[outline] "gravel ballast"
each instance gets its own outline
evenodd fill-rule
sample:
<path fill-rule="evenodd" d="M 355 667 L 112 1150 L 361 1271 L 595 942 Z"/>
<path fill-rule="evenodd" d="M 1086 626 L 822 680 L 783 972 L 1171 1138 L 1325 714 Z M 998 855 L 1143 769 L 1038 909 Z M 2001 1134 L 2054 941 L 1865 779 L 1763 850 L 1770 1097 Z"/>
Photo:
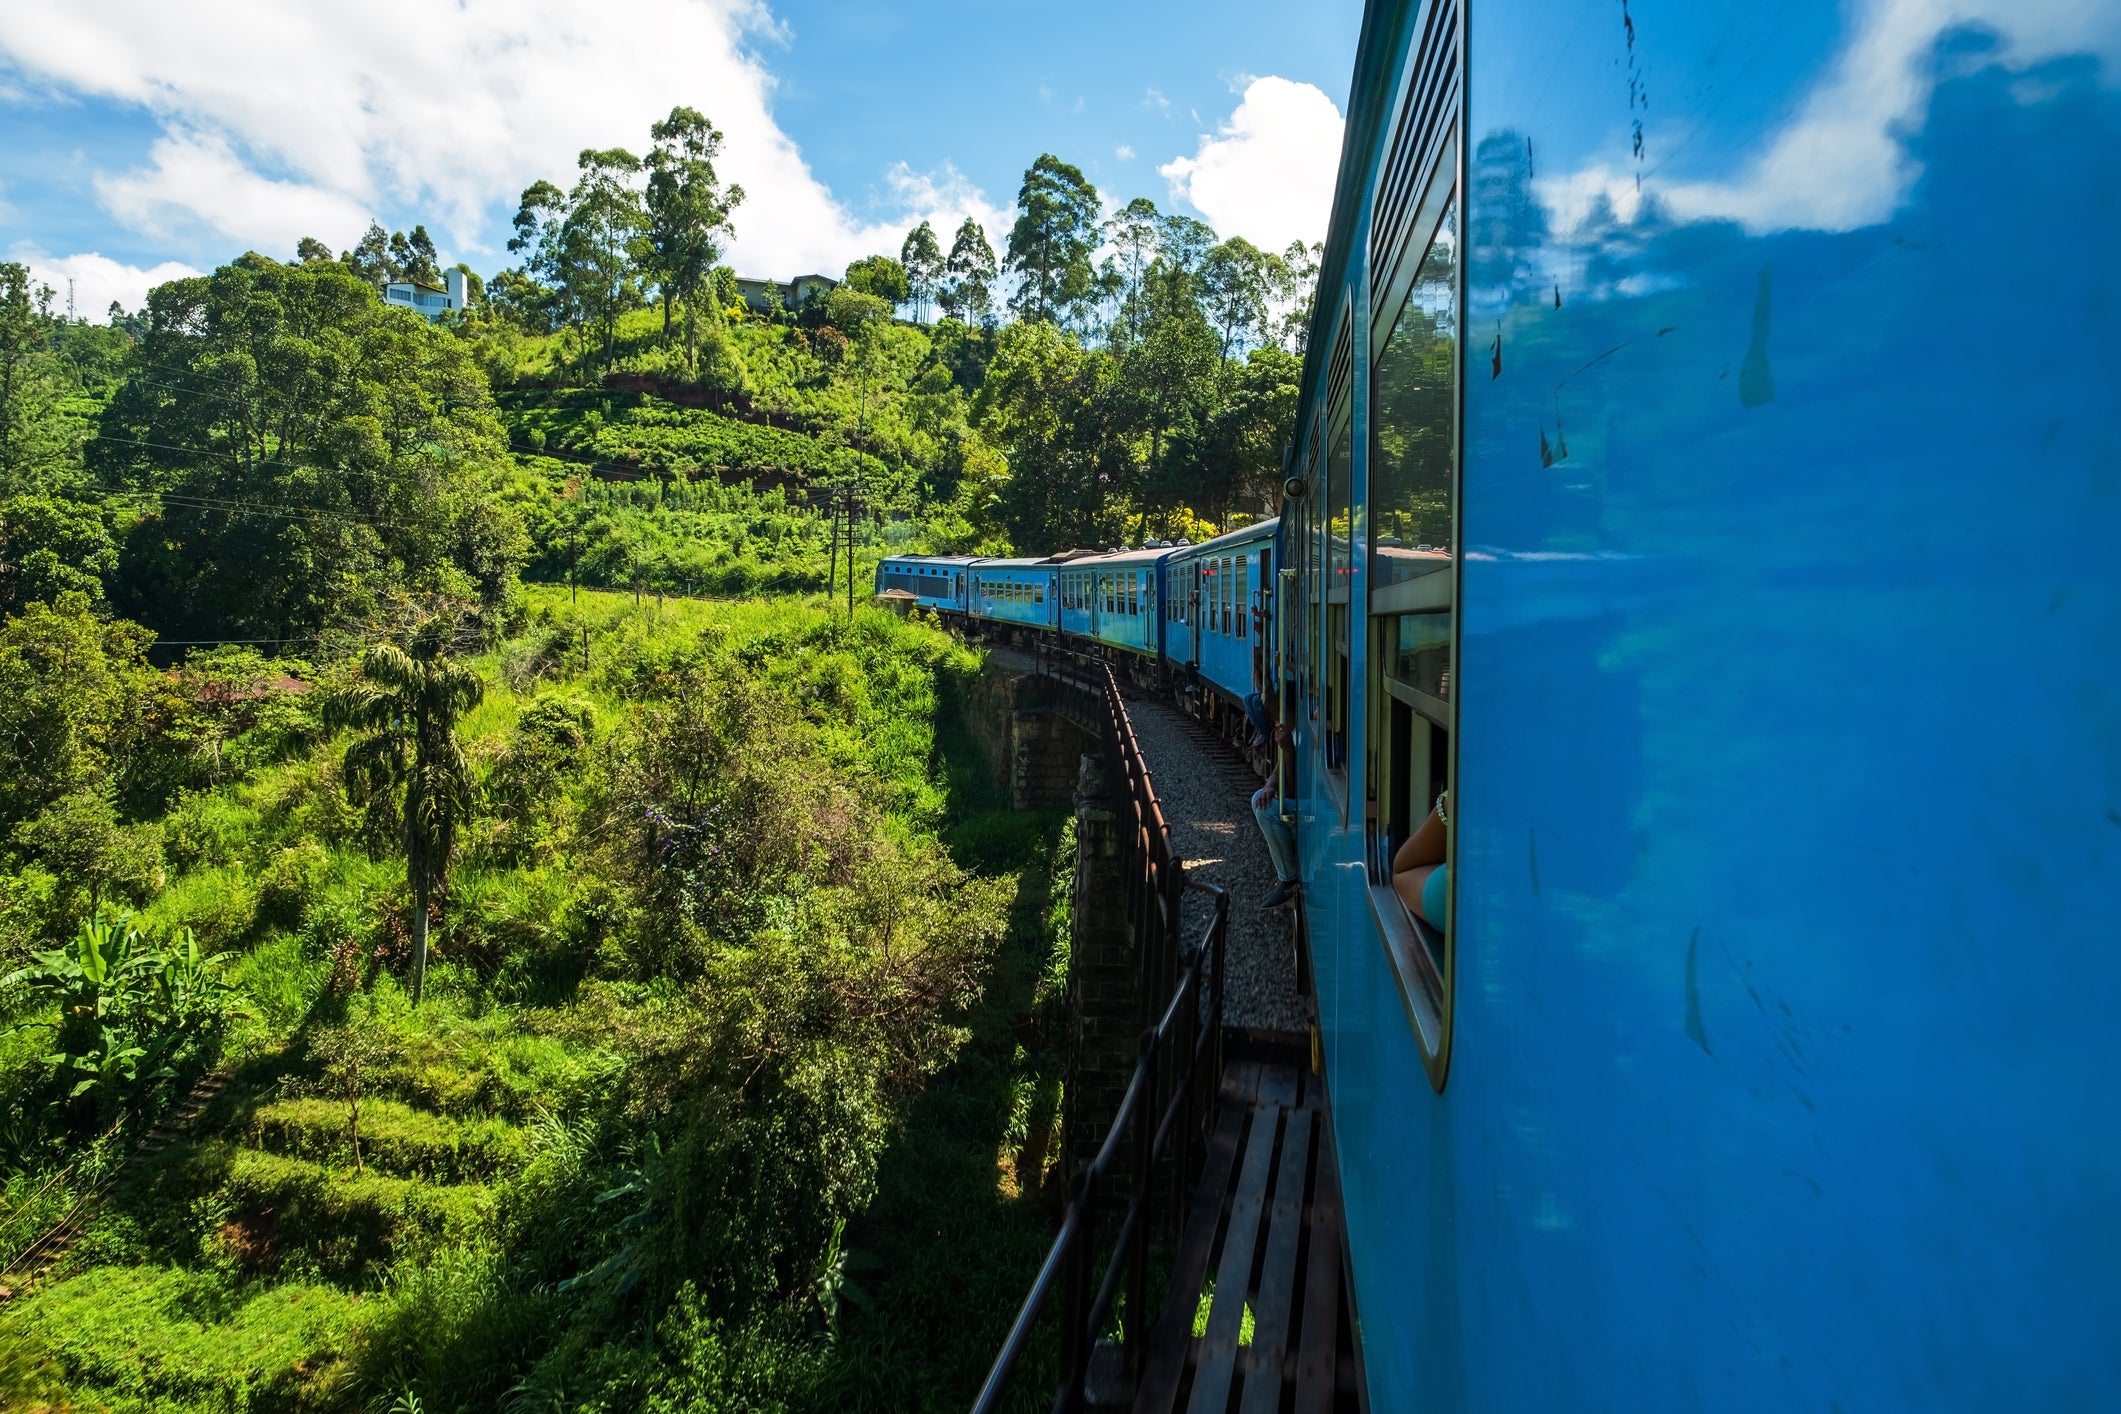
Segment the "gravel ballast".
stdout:
<path fill-rule="evenodd" d="M 1308 1011 L 1297 992 L 1291 907 L 1263 913 L 1259 904 L 1277 886 L 1275 874 L 1248 800 L 1260 783 L 1240 763 L 1173 708 L 1153 700 L 1137 698 L 1125 704 L 1177 852 L 1185 862 L 1187 878 L 1221 886 L 1230 896 L 1225 1019 L 1228 1026 L 1295 1032 L 1308 1029 Z M 1190 943 L 1205 923 L 1206 898 L 1188 894 L 1184 930 Z"/>

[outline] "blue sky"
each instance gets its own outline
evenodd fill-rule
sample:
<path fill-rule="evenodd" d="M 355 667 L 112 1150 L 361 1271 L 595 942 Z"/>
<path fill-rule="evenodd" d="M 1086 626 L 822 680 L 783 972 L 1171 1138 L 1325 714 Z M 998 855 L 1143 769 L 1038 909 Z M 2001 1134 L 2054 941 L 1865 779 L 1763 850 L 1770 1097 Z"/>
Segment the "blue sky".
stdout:
<path fill-rule="evenodd" d="M 845 0 L 370 0 L 355 27 L 343 7 L 283 0 L 200 0 L 181 8 L 137 0 L 12 0 L 0 10 L 0 249 L 60 286 L 72 275 L 84 313 L 137 300 L 152 280 L 222 262 L 248 246 L 285 257 L 302 233 L 345 247 L 372 216 L 392 228 L 424 220 L 447 256 L 501 269 L 515 193 L 540 176 L 566 183 L 579 147 L 647 144 L 646 124 L 679 102 L 701 108 L 729 134 L 722 170 L 748 189 L 732 260 L 748 273 L 790 275 L 889 248 L 922 216 L 943 229 L 972 214 L 999 247 L 1021 172 L 1042 150 L 1078 163 L 1112 200 L 1142 195 L 1273 247 L 1322 234 L 1360 18 L 1356 0 L 1188 0 L 1179 4 L 849 3 Z"/>

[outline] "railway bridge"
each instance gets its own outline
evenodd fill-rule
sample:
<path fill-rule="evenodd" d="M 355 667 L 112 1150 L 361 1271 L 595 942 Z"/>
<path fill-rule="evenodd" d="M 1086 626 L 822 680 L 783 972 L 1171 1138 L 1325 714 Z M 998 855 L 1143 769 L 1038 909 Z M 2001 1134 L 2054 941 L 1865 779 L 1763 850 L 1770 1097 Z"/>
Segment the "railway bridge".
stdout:
<path fill-rule="evenodd" d="M 1017 1365 L 1044 1317 L 1059 1316 L 1062 1372 L 1050 1408 L 1178 1412 L 1358 1411 L 1366 1407 L 1346 1283 L 1339 1183 L 1322 1080 L 1313 1067 L 1312 1016 L 1294 911 L 1260 908 L 1276 879 L 1247 803 L 1259 780 L 1248 762 L 1195 720 L 1155 695 L 1126 693 L 1107 664 L 1024 659 L 1010 698 L 1017 784 L 1037 781 L 1060 733 L 1024 719 L 1060 718 L 1083 746 L 1074 796 L 1078 851 L 1070 982 L 1070 1065 L 1064 1158 L 1071 1194 L 1058 1234 L 974 1407 L 978 1413 L 1045 1403 Z"/>

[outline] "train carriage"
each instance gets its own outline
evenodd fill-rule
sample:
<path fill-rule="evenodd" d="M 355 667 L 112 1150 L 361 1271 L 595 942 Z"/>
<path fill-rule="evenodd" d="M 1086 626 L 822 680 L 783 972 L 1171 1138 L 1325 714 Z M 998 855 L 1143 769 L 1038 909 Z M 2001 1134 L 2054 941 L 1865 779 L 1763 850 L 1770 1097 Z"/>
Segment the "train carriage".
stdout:
<path fill-rule="evenodd" d="M 1303 904 L 1370 1408 L 1399 1410 L 2104 1408 L 2121 1404 L 2118 1059 L 2109 1021 L 2121 983 L 2121 668 L 2115 401 L 2121 370 L 2107 270 L 2121 182 L 2121 29 L 2112 6 L 1640 5 L 1601 11 L 1528 0 L 1369 5 L 1306 358 L 1283 524 L 1282 688 L 1298 735 L 1286 805 L 1301 837 Z M 1440 931 L 1395 886 L 1410 838 L 1449 790 Z"/>
<path fill-rule="evenodd" d="M 1162 653 L 1163 638 L 1159 607 L 1164 595 L 1161 567 L 1178 547 L 1154 546 L 1142 549 L 1071 557 L 1060 570 L 1064 577 L 1062 628 L 1094 643 L 1155 658 Z"/>
<path fill-rule="evenodd" d="M 1058 603 L 1053 591 L 1055 570 L 1051 560 L 1023 558 L 1006 559 L 992 558 L 975 561 L 968 569 L 967 610 L 972 618 L 1030 628 L 1052 629 L 1058 626 Z"/>
<path fill-rule="evenodd" d="M 933 611 L 963 613 L 965 606 L 965 577 L 970 566 L 978 562 L 977 557 L 948 556 L 897 555 L 886 557 L 878 563 L 875 579 L 875 591 L 878 595 L 895 589 L 912 594 L 920 607 Z"/>
<path fill-rule="evenodd" d="M 1239 704 L 1255 689 L 1254 651 L 1270 643 L 1278 520 L 1269 519 L 1182 549 L 1170 558 L 1167 568 L 1167 653 L 1172 663 L 1192 668 L 1201 680 Z"/>

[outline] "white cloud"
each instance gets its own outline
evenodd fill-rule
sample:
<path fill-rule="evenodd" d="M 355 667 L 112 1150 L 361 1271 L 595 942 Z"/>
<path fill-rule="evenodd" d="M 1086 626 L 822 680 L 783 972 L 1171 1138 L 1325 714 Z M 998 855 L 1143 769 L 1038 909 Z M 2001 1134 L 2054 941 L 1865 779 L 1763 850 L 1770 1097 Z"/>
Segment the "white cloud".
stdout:
<path fill-rule="evenodd" d="M 102 323 L 111 302 L 117 301 L 133 311 L 145 303 L 146 294 L 154 285 L 202 273 L 178 262 L 166 262 L 147 268 L 124 264 L 95 252 L 53 257 L 33 245 L 17 244 L 10 255 L 28 268 L 32 285 L 48 285 L 56 292 L 55 307 L 64 310 L 69 278 L 74 282 L 75 306 L 81 317 Z"/>
<path fill-rule="evenodd" d="M 1920 175 L 1904 144 L 1904 136 L 1920 119 L 1931 94 L 1931 53 L 1945 30 L 1962 25 L 1986 26 L 2002 37 L 2001 59 L 2023 65 L 2063 53 L 2096 51 L 2112 62 L 2121 57 L 2121 8 L 2094 0 L 2027 6 L 2020 0 L 1875 0 L 1854 19 L 1850 39 L 1786 123 L 1748 163 L 1728 177 L 1694 181 L 1645 181 L 1644 194 L 1654 192 L 1679 219 L 1729 218 L 1757 233 L 1791 228 L 1843 231 L 1887 220 Z M 1542 197 L 1565 223 L 1579 219 L 1602 194 L 1623 218 L 1631 217 L 1636 203 L 1634 169 L 1617 159 L 1591 162 L 1575 173 L 1540 183 Z"/>
<path fill-rule="evenodd" d="M 303 235 L 347 232 L 332 244 L 349 247 L 369 218 L 369 208 L 350 196 L 309 183 L 266 178 L 242 161 L 224 138 L 211 134 L 182 132 L 156 140 L 149 153 L 150 166 L 121 175 L 97 174 L 94 185 L 106 209 L 127 227 L 149 235 L 164 236 L 204 215 L 220 231 L 270 255 L 286 258 Z"/>
<path fill-rule="evenodd" d="M 980 224 L 992 244 L 1004 239 L 1013 217 L 1009 209 L 993 205 L 971 181 L 947 162 L 939 172 L 919 173 L 901 161 L 888 170 L 884 176 L 891 193 L 891 217 L 846 229 L 845 244 L 850 254 L 839 257 L 836 264 L 809 266 L 785 274 L 807 273 L 814 270 L 836 275 L 854 255 L 880 253 L 896 257 L 906 234 L 922 220 L 930 221 L 940 245 L 947 253 L 959 224 L 968 216 Z"/>
<path fill-rule="evenodd" d="M 1115 156 L 1122 161 L 1132 161 L 1136 155 L 1134 148 L 1130 144 L 1121 143 L 1115 147 Z"/>
<path fill-rule="evenodd" d="M 648 125 L 680 102 L 702 110 L 727 134 L 720 173 L 746 188 L 732 259 L 762 274 L 834 269 L 875 248 L 888 221 L 866 222 L 847 211 L 816 178 L 771 114 L 772 76 L 745 45 L 784 36 L 759 0 L 457 0 L 368 0 L 354 24 L 343 7 L 312 0 L 200 0 L 188 5 L 145 5 L 133 0 L 10 0 L 0 7 L 0 58 L 34 83 L 72 94 L 140 105 L 161 120 L 165 132 L 140 170 L 101 176 L 96 190 L 116 218 L 144 232 L 202 229 L 231 244 L 286 255 L 302 233 L 346 247 L 373 214 L 427 220 L 448 256 L 499 259 L 482 241 L 511 210 L 521 188 L 542 177 L 567 185 L 583 147 L 645 147 Z M 929 186 L 972 203 L 961 178 L 947 172 Z"/>
<path fill-rule="evenodd" d="M 1269 75 L 1249 80 L 1237 108 L 1213 135 L 1203 137 L 1193 157 L 1178 157 L 1158 168 L 1176 198 L 1187 200 L 1223 235 L 1241 235 L 1262 248 L 1279 251 L 1295 240 L 1321 240 L 1328 224 L 1342 141 L 1343 119 L 1331 99 L 1313 85 Z"/>

